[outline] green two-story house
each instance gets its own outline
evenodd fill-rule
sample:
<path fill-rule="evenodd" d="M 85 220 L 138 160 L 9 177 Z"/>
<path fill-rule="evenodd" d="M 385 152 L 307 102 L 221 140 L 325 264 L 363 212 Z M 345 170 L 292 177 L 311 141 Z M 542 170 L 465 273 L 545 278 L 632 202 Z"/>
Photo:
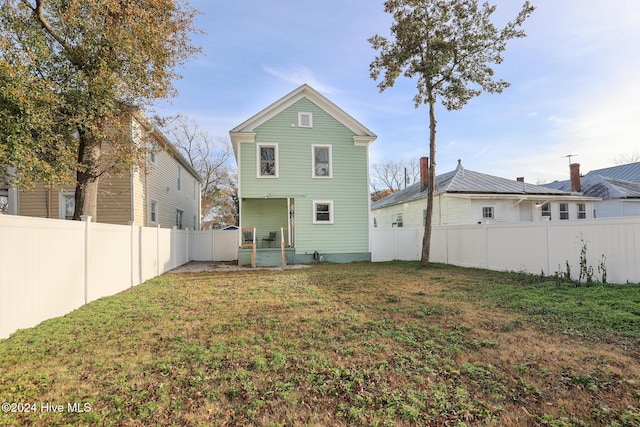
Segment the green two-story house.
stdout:
<path fill-rule="evenodd" d="M 240 208 L 241 245 L 249 248 L 254 241 L 257 248 L 257 265 L 279 265 L 284 255 L 287 263 L 309 263 L 314 261 L 347 262 L 370 259 L 370 242 L 369 237 L 370 213 L 368 149 L 377 136 L 317 91 L 305 84 L 296 89 L 230 131 L 230 135 L 238 168 L 238 185 Z M 240 248 L 239 265 L 251 263 L 251 250 Z"/>

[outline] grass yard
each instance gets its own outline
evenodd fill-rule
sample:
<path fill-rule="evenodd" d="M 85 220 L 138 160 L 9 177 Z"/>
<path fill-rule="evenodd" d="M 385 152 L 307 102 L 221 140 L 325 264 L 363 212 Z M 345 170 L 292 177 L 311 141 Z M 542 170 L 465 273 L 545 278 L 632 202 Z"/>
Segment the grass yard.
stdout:
<path fill-rule="evenodd" d="M 91 303 L 62 318 L 53 319 L 0 341 L 0 401 L 16 404 L 2 407 L 0 425 L 369 425 L 453 425 L 640 426 L 640 285 L 594 285 L 578 287 L 532 276 L 435 265 L 424 271 L 415 263 L 353 264 L 345 265 L 324 264 L 303 270 L 166 274 L 129 291 Z"/>

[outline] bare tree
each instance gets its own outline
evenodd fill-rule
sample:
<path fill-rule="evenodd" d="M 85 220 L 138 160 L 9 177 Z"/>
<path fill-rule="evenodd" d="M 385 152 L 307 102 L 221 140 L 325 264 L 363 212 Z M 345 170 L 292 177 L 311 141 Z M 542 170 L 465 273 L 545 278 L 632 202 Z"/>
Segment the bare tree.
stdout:
<path fill-rule="evenodd" d="M 614 161 L 616 165 L 622 165 L 630 163 L 634 163 L 640 161 L 640 151 L 636 150 L 633 150 L 632 152 L 624 154 L 620 154 L 616 157 Z"/>
<path fill-rule="evenodd" d="M 183 115 L 179 115 L 172 117 L 154 118 L 191 165 L 200 175 L 203 180 L 201 192 L 203 224 L 205 228 L 229 225 L 237 225 L 238 221 L 237 190 L 237 175 L 235 169 L 229 163 L 232 153 L 230 144 L 222 138 L 212 139 L 208 133 L 200 128 L 195 121 Z"/>
<path fill-rule="evenodd" d="M 417 160 L 413 159 L 408 161 L 404 160 L 397 161 L 389 160 L 385 160 L 378 162 L 372 164 L 372 179 L 371 186 L 373 191 L 386 191 L 395 192 L 403 188 L 416 182 L 419 176 L 419 169 Z"/>

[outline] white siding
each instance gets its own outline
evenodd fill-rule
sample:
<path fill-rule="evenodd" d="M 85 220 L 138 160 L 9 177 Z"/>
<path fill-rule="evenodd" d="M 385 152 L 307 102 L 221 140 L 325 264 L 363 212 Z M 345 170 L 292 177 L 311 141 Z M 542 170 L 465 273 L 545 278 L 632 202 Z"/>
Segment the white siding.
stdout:
<path fill-rule="evenodd" d="M 157 223 L 164 228 L 171 228 L 176 225 L 176 211 L 179 209 L 183 211 L 183 227 L 193 229 L 193 218 L 194 214 L 199 220 L 198 201 L 198 194 L 193 198 L 193 189 L 194 185 L 198 186 L 196 178 L 186 169 L 182 167 L 180 191 L 178 188 L 178 182 L 177 173 L 179 162 L 164 151 L 156 153 L 156 163 L 150 165 L 150 170 L 146 178 L 147 183 L 146 212 L 146 222 L 150 225 L 150 209 L 151 201 L 157 202 Z"/>
<path fill-rule="evenodd" d="M 538 221 L 542 220 L 541 212 L 535 201 L 527 200 L 518 203 L 518 199 L 496 198 L 489 196 L 485 198 L 470 198 L 460 195 L 443 193 L 434 197 L 433 226 L 444 225 L 457 225 L 487 223 L 512 223 Z M 391 227 L 393 214 L 403 213 L 403 227 L 424 226 L 423 216 L 426 205 L 426 197 L 418 200 L 372 210 L 372 215 L 378 227 Z M 569 208 L 569 220 L 577 220 L 577 201 L 567 201 Z M 559 220 L 560 213 L 558 201 L 549 202 L 551 206 L 552 220 Z M 482 218 L 482 207 L 494 207 L 494 218 L 490 220 Z M 593 218 L 593 202 L 585 201 L 587 219 Z M 521 208 L 530 213 L 531 218 L 521 213 Z M 637 207 L 640 211 L 640 202 Z"/>

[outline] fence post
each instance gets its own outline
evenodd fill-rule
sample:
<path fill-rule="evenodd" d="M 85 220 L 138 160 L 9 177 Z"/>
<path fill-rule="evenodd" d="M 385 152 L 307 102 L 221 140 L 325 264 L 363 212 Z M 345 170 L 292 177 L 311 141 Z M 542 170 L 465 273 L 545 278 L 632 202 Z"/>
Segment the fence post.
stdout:
<path fill-rule="evenodd" d="M 484 249 L 485 253 L 484 254 L 485 268 L 489 270 L 489 230 L 488 226 L 485 222 L 483 225 L 484 229 Z"/>
<path fill-rule="evenodd" d="M 85 223 L 85 242 L 84 265 L 84 303 L 87 304 L 88 303 L 89 271 L 89 265 L 90 243 L 90 227 L 92 216 L 82 215 L 80 220 Z"/>
<path fill-rule="evenodd" d="M 133 221 L 129 221 L 129 225 L 131 229 L 130 238 L 130 287 L 133 288 L 134 284 L 134 223 Z"/>
<path fill-rule="evenodd" d="M 446 248 L 445 246 L 446 252 L 446 263 L 448 266 L 449 262 L 449 233 L 448 226 L 449 225 L 445 224 L 445 234 Z"/>
<path fill-rule="evenodd" d="M 160 224 L 156 224 L 156 267 L 157 265 L 156 273 L 156 277 L 161 275 L 160 274 Z"/>
<path fill-rule="evenodd" d="M 546 275 L 550 275 L 550 262 L 549 229 L 549 220 L 545 220 L 541 222 L 544 224 L 545 232 L 544 234 L 545 238 L 545 246 L 544 246 L 546 254 Z"/>
<path fill-rule="evenodd" d="M 173 227 L 170 234 L 170 246 L 171 244 L 170 253 L 170 258 L 172 262 L 171 265 L 171 269 L 175 269 L 177 266 L 177 235 L 177 226 L 173 226 Z"/>

